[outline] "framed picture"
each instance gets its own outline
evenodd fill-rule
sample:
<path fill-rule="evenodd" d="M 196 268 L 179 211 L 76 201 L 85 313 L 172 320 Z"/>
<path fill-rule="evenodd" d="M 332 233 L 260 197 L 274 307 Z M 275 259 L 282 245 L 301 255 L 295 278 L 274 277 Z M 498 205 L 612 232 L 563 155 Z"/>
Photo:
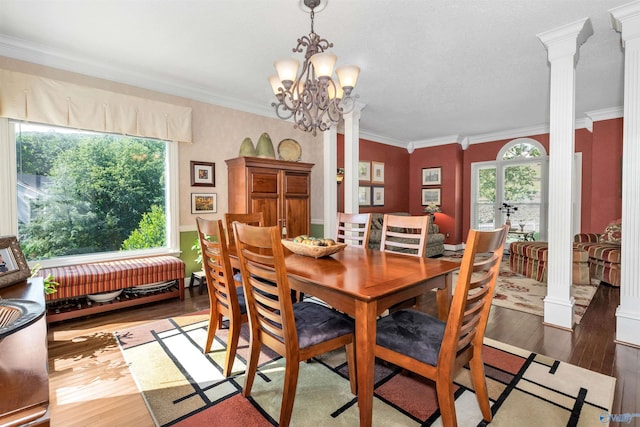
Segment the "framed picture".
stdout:
<path fill-rule="evenodd" d="M 422 168 L 422 186 L 431 185 L 441 185 L 441 167 L 437 167 L 433 168 Z"/>
<path fill-rule="evenodd" d="M 437 205 L 441 205 L 441 191 L 440 187 L 435 189 L 422 189 L 422 194 L 421 201 L 422 206 L 430 205 L 432 204 Z"/>
<path fill-rule="evenodd" d="M 0 288 L 12 285 L 26 280 L 31 274 L 30 269 L 25 259 L 18 242 L 16 236 L 0 236 Z"/>
<path fill-rule="evenodd" d="M 371 187 L 369 186 L 359 186 L 358 192 L 358 196 L 359 206 L 371 206 Z"/>
<path fill-rule="evenodd" d="M 375 186 L 373 187 L 372 188 L 372 205 L 375 206 L 384 206 L 384 187 L 379 186 Z"/>
<path fill-rule="evenodd" d="M 384 163 L 380 162 L 372 162 L 372 179 L 371 179 L 373 183 L 384 183 Z"/>
<path fill-rule="evenodd" d="M 210 186 L 215 187 L 215 163 L 201 162 L 194 161 L 190 161 L 191 177 L 191 186 Z"/>
<path fill-rule="evenodd" d="M 214 193 L 191 193 L 191 213 L 217 213 L 217 195 Z"/>
<path fill-rule="evenodd" d="M 359 181 L 363 181 L 370 182 L 371 180 L 371 163 L 369 162 L 364 162 L 360 161 L 358 165 L 358 177 Z"/>

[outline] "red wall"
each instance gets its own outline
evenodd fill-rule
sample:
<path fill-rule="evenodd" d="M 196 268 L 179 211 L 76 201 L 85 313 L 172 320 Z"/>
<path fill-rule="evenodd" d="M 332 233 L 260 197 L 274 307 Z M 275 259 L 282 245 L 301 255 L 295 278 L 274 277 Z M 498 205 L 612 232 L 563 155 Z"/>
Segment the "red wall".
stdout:
<path fill-rule="evenodd" d="M 373 212 L 387 213 L 396 212 L 409 212 L 409 195 L 408 176 L 410 156 L 406 149 L 387 145 L 363 139 L 359 140 L 359 160 L 381 162 L 385 164 L 384 184 L 375 184 L 385 187 L 384 206 L 368 207 L 360 207 L 360 212 L 364 213 Z M 337 167 L 344 167 L 344 135 L 337 134 Z M 340 211 L 344 211 L 344 190 L 341 184 L 339 188 Z M 370 184 L 360 183 L 365 186 Z"/>
<path fill-rule="evenodd" d="M 385 207 L 360 208 L 360 212 L 409 212 L 413 215 L 423 214 L 421 203 L 421 168 L 442 167 L 441 204 L 442 213 L 435 214 L 441 232 L 448 236 L 444 243 L 455 244 L 464 242 L 470 226 L 471 163 L 495 160 L 500 149 L 513 138 L 503 140 L 471 145 L 465 150 L 457 143 L 418 149 L 410 154 L 405 149 L 360 139 L 360 160 L 385 162 Z M 608 223 L 621 217 L 621 183 L 623 120 L 620 118 L 593 122 L 593 133 L 586 129 L 578 129 L 575 133 L 575 151 L 582 154 L 581 232 L 602 232 Z M 338 134 L 338 167 L 343 167 L 344 135 Z M 549 134 L 527 136 L 543 144 L 549 155 Z M 339 196 L 343 201 L 343 189 Z"/>
<path fill-rule="evenodd" d="M 622 199 L 621 185 L 622 173 L 622 161 L 623 119 L 614 119 L 595 122 L 593 128 L 593 138 L 591 163 L 584 166 L 591 179 L 591 187 L 587 196 L 583 185 L 583 198 L 590 197 L 591 205 L 589 221 L 585 221 L 583 216 L 582 231 L 600 233 L 612 221 L 621 217 Z"/>
<path fill-rule="evenodd" d="M 422 215 L 424 208 L 421 204 L 421 188 L 441 188 L 441 213 L 436 214 L 435 223 L 440 227 L 440 232 L 446 235 L 445 244 L 454 243 L 462 241 L 462 223 L 455 218 L 461 218 L 463 209 L 461 192 L 463 151 L 461 146 L 456 143 L 427 148 L 417 149 L 411 155 L 409 173 L 409 186 L 411 190 L 409 197 L 411 215 Z M 422 168 L 440 167 L 442 175 L 442 185 L 422 187 Z"/>

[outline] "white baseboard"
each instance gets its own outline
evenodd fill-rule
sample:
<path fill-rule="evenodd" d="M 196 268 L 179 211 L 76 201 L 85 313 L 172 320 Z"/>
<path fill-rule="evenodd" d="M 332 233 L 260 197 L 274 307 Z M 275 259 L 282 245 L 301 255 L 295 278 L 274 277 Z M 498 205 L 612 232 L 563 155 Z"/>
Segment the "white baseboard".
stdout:
<path fill-rule="evenodd" d="M 452 245 L 448 244 L 444 244 L 444 249 L 450 251 L 459 251 L 464 250 L 465 246 L 465 244 L 463 243 L 458 243 L 460 244 Z"/>

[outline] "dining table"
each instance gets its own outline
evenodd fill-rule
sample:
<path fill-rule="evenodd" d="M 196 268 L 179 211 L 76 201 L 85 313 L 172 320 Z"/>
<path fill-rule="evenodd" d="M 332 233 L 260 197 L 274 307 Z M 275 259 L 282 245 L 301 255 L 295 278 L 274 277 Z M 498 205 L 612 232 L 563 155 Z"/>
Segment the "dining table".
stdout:
<path fill-rule="evenodd" d="M 371 426 L 373 414 L 376 319 L 386 310 L 399 303 L 416 298 L 418 308 L 429 291 L 436 289 L 437 314 L 440 319 L 446 320 L 452 296 L 452 274 L 459 269 L 460 263 L 443 259 L 419 257 L 348 246 L 343 250 L 326 257 L 316 258 L 296 254 L 285 248 L 285 264 L 291 289 L 322 300 L 332 307 L 353 317 L 355 324 L 356 363 L 357 377 L 357 397 L 361 426 Z M 230 248 L 231 262 L 239 267 L 234 248 Z"/>

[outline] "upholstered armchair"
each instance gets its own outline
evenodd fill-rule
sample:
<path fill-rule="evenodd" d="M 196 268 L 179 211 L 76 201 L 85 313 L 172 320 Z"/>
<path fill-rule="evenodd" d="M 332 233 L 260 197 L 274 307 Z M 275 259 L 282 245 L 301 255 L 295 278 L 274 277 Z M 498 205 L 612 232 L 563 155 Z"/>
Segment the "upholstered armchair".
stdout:
<path fill-rule="evenodd" d="M 430 220 L 425 257 L 434 257 L 444 255 L 444 244 L 445 236 L 439 232 L 439 227 Z M 382 232 L 382 227 L 384 216 L 382 213 L 372 213 L 371 231 L 369 241 L 369 248 L 372 249 L 379 250 Z M 392 213 L 395 215 L 410 215 L 407 213 Z"/>
<path fill-rule="evenodd" d="M 621 220 L 618 219 L 607 226 L 602 234 L 592 233 L 581 233 L 574 236 L 575 245 L 587 252 L 589 257 L 589 265 L 591 277 L 607 283 L 613 286 L 620 286 L 620 274 L 621 268 L 620 264 L 621 248 Z"/>

